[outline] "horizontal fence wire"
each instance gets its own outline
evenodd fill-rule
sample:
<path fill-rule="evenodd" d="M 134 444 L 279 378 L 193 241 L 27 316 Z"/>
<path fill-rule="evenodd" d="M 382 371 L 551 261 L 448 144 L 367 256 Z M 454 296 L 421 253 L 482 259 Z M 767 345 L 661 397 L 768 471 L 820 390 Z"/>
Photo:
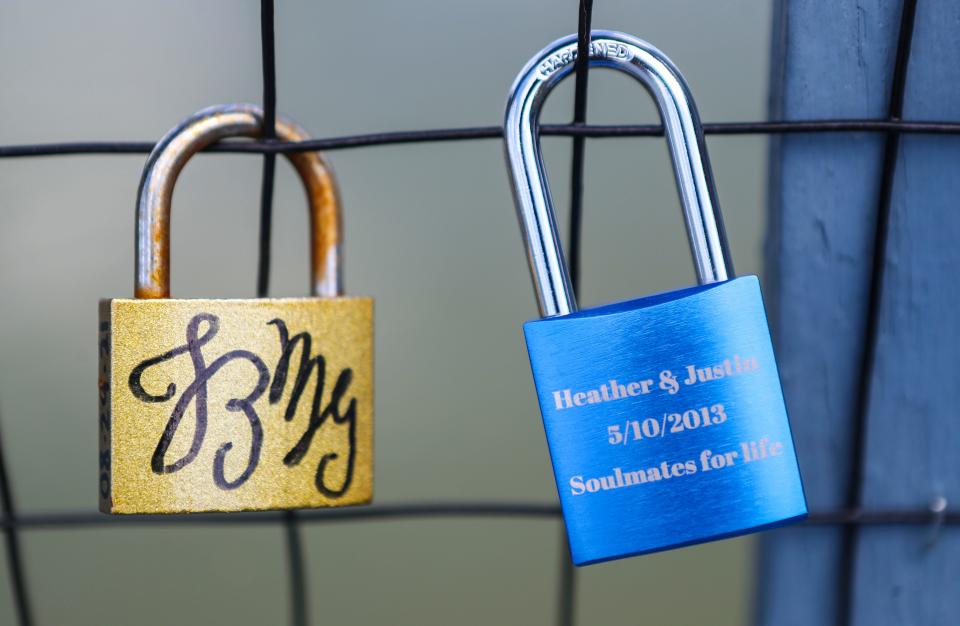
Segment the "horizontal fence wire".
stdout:
<path fill-rule="evenodd" d="M 437 502 L 378 504 L 352 508 L 313 509 L 299 511 L 298 519 L 304 523 L 316 523 L 346 521 L 374 521 L 396 519 L 478 517 L 560 519 L 561 512 L 558 504 L 546 503 L 480 501 Z M 233 513 L 211 513 L 152 515 L 107 515 L 92 511 L 82 512 L 21 513 L 12 518 L 5 516 L 0 520 L 2 528 L 34 530 L 69 527 L 196 525 L 261 525 L 284 521 L 284 511 Z M 960 511 L 946 511 L 934 506 L 928 509 L 906 510 L 844 510 L 811 512 L 803 524 L 810 526 L 914 525 L 919 526 L 949 526 L 960 525 Z"/>
<path fill-rule="evenodd" d="M 253 153 L 261 154 L 340 150 L 354 148 L 419 143 L 498 139 L 503 138 L 503 129 L 499 126 L 468 127 L 384 132 L 315 139 L 293 142 L 256 140 L 244 141 L 224 141 L 205 148 L 204 152 Z M 882 132 L 897 131 L 901 133 L 960 135 L 960 123 L 936 121 L 907 121 L 852 119 L 834 120 L 735 122 L 704 123 L 702 128 L 707 135 L 750 135 L 851 132 Z M 155 144 L 147 141 L 82 141 L 28 144 L 0 145 L 0 158 L 109 154 L 148 154 Z M 654 137 L 663 135 L 663 126 L 656 124 L 626 125 L 544 124 L 540 128 L 541 136 L 556 136 L 598 138 Z"/>

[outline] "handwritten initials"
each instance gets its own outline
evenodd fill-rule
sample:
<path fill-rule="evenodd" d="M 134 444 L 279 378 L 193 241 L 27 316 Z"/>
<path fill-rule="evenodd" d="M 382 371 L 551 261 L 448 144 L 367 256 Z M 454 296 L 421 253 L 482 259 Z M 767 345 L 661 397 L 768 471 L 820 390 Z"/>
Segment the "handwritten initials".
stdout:
<path fill-rule="evenodd" d="M 186 343 L 140 363 L 132 370 L 128 380 L 128 387 L 135 397 L 146 403 L 166 403 L 176 396 L 178 387 L 171 381 L 162 394 L 152 394 L 143 387 L 142 377 L 149 368 L 187 354 L 191 360 L 194 378 L 177 399 L 151 459 L 151 470 L 157 474 L 174 473 L 192 463 L 200 453 L 206 435 L 208 416 L 208 384 L 224 366 L 234 361 L 249 363 L 257 373 L 251 388 L 238 390 L 239 395 L 228 400 L 224 407 L 227 411 L 243 413 L 249 423 L 251 439 L 250 451 L 245 468 L 240 475 L 230 481 L 224 474 L 226 456 L 234 446 L 234 442 L 225 442 L 216 450 L 213 466 L 213 480 L 218 487 L 225 490 L 236 489 L 246 482 L 258 466 L 264 439 L 263 426 L 254 406 L 269 388 L 268 400 L 271 405 L 280 402 L 286 385 L 290 363 L 296 348 L 300 346 L 300 357 L 292 391 L 284 413 L 286 422 L 294 419 L 300 399 L 314 370 L 317 374 L 309 420 L 303 435 L 282 460 L 286 466 L 297 466 L 307 454 L 315 434 L 329 418 L 336 424 L 348 424 L 348 444 L 346 475 L 340 486 L 328 485 L 326 470 L 329 463 L 340 458 L 336 452 L 325 453 L 320 459 L 315 476 L 316 489 L 328 497 L 335 498 L 344 494 L 351 484 L 355 457 L 356 399 L 351 398 L 344 412 L 340 406 L 352 379 L 352 368 L 343 368 L 334 384 L 329 403 L 321 409 L 326 373 L 326 361 L 323 355 L 312 356 L 312 338 L 306 331 L 291 337 L 284 321 L 276 318 L 267 323 L 278 330 L 281 352 L 271 384 L 270 371 L 262 358 L 251 351 L 239 349 L 226 352 L 208 365 L 201 349 L 215 337 L 219 329 L 219 317 L 203 312 L 192 318 L 186 327 Z M 168 463 L 168 450 L 191 403 L 195 406 L 195 422 L 190 449 L 180 458 Z M 207 327 L 201 335 L 200 329 L 202 324 Z"/>

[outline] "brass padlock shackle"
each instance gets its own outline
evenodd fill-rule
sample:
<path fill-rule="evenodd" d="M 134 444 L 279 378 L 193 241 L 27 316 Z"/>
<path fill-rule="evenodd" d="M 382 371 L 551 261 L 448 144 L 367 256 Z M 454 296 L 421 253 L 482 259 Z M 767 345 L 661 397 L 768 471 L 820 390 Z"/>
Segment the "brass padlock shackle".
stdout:
<path fill-rule="evenodd" d="M 722 281 L 734 276 L 700 121 L 688 87 L 679 71 L 663 53 L 643 40 L 615 31 L 593 30 L 589 65 L 616 69 L 631 75 L 644 85 L 657 102 L 669 148 L 698 279 L 701 284 Z M 560 244 L 552 200 L 542 159 L 538 129 L 542 105 L 552 88 L 574 70 L 577 50 L 577 36 L 571 35 L 553 42 L 534 57 L 519 74 L 510 90 L 505 117 L 505 145 L 516 205 L 525 239 L 533 279 L 542 317 L 564 315 L 577 310 Z"/>
<path fill-rule="evenodd" d="M 148 157 L 138 191 L 136 237 L 135 294 L 137 298 L 170 298 L 170 257 L 169 232 L 171 203 L 174 185 L 181 170 L 193 154 L 224 138 L 241 136 L 258 137 L 263 135 L 263 111 L 253 104 L 229 104 L 209 107 L 196 113 L 171 130 L 160 140 Z M 334 176 L 330 166 L 318 151 L 285 153 L 299 175 L 307 193 L 310 212 L 311 296 L 332 297 L 341 295 L 341 277 L 340 256 L 341 226 L 340 203 Z M 276 120 L 277 138 L 284 141 L 302 141 L 310 138 L 306 132 L 288 119 L 278 116 Z"/>

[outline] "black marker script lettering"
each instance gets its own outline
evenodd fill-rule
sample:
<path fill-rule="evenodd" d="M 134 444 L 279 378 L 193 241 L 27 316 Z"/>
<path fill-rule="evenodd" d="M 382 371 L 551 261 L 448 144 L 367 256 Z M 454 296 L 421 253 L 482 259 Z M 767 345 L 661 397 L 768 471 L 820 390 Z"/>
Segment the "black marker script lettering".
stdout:
<path fill-rule="evenodd" d="M 171 400 L 178 390 L 171 381 L 163 394 L 153 394 L 144 389 L 141 379 L 145 371 L 155 365 L 189 354 L 194 372 L 194 379 L 185 389 L 175 405 L 151 459 L 152 472 L 159 474 L 176 472 L 192 462 L 200 452 L 206 432 L 208 415 L 207 397 L 208 383 L 222 367 L 234 360 L 246 361 L 254 366 L 258 374 L 256 384 L 245 397 L 235 397 L 226 402 L 224 409 L 231 412 L 242 412 L 249 422 L 251 433 L 251 446 L 246 468 L 238 477 L 231 481 L 224 476 L 225 459 L 234 442 L 225 442 L 216 451 L 213 468 L 214 483 L 220 488 L 226 490 L 235 489 L 247 481 L 257 466 L 263 441 L 263 431 L 260 419 L 253 406 L 266 390 L 270 379 L 268 368 L 259 356 L 247 350 L 235 350 L 225 353 L 207 366 L 201 348 L 214 338 L 219 328 L 219 317 L 208 313 L 201 313 L 191 319 L 186 328 L 186 343 L 160 355 L 143 361 L 132 370 L 128 380 L 129 389 L 139 400 L 149 403 L 162 403 Z M 191 402 L 195 402 L 195 423 L 192 442 L 187 453 L 172 463 L 166 463 L 167 451 Z M 206 323 L 206 331 L 199 336 L 200 323 Z"/>
<path fill-rule="evenodd" d="M 308 425 L 300 439 L 284 458 L 284 463 L 289 466 L 298 465 L 306 455 L 315 434 L 329 418 L 336 424 L 348 424 L 348 446 L 345 477 L 339 488 L 327 483 L 326 470 L 329 463 L 338 459 L 340 454 L 334 452 L 326 453 L 320 459 L 315 477 L 316 488 L 327 497 L 334 498 L 342 496 L 350 486 L 354 472 L 356 427 L 356 398 L 350 398 L 345 411 L 341 411 L 341 406 L 353 376 L 352 368 L 344 368 L 337 377 L 328 404 L 321 409 L 326 373 L 326 361 L 322 354 L 312 357 L 312 338 L 307 332 L 301 332 L 291 337 L 284 320 L 274 319 L 268 323 L 277 327 L 282 351 L 275 372 L 269 395 L 270 404 L 280 402 L 286 383 L 291 359 L 296 346 L 300 346 L 299 366 L 284 416 L 287 421 L 292 420 L 296 413 L 298 404 L 312 372 L 316 370 L 316 381 Z"/>

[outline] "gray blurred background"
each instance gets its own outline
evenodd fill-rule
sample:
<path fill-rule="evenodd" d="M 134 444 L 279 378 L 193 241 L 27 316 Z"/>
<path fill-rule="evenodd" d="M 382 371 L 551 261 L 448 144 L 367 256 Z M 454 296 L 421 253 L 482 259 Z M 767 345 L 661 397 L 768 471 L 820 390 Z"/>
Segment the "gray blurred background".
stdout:
<path fill-rule="evenodd" d="M 520 328 L 537 313 L 498 140 L 338 150 L 329 155 L 339 175 L 345 207 L 347 291 L 376 297 L 376 502 L 479 499 L 554 503 L 556 496 Z M 28 512 L 96 509 L 96 306 L 98 298 L 132 295 L 134 201 L 144 155 L 8 159 L 0 162 L 0 409 L 18 506 Z M 255 0 L 132 2 L 88 0 L 5 0 L 0 6 L 0 144 L 85 140 L 155 140 L 180 119 L 209 104 L 261 100 L 259 5 Z M 507 89 L 526 60 L 551 40 L 577 30 L 577 3 L 543 0 L 467 2 L 424 0 L 327 3 L 285 0 L 277 8 L 278 108 L 320 137 L 391 130 L 500 124 Z M 550 624 L 554 618 L 561 526 L 550 520 L 417 520 L 311 524 L 304 527 L 313 623 L 351 624 Z M 27 573 L 40 624 L 282 623 L 289 618 L 284 538 L 281 527 L 125 527 L 26 531 L 23 536 Z M 663 139 L 590 139 L 587 146 L 582 304 L 590 305 L 690 284 L 694 280 Z M 761 0 L 597 0 L 593 27 L 622 30 L 647 39 L 666 52 L 684 72 L 706 122 L 765 119 L 771 8 Z M 754 542 L 740 539 L 580 569 L 577 614 L 581 624 L 736 625 L 749 619 L 753 594 Z M 250 155 L 199 155 L 184 172 L 174 197 L 173 290 L 176 297 L 250 297 L 254 292 L 261 159 Z M 738 273 L 759 273 L 765 211 L 766 139 L 757 137 L 710 137 L 709 147 Z M 276 196 L 272 294 L 297 295 L 307 292 L 306 203 L 290 167 L 281 165 Z M 645 91 L 626 77 L 593 72 L 590 81 L 590 123 L 646 123 L 658 119 Z M 570 139 L 546 138 L 544 147 L 562 223 L 567 216 Z M 550 99 L 543 121 L 569 122 L 573 89 L 569 80 Z M 0 624 L 14 623 L 6 569 L 0 572 Z"/>

